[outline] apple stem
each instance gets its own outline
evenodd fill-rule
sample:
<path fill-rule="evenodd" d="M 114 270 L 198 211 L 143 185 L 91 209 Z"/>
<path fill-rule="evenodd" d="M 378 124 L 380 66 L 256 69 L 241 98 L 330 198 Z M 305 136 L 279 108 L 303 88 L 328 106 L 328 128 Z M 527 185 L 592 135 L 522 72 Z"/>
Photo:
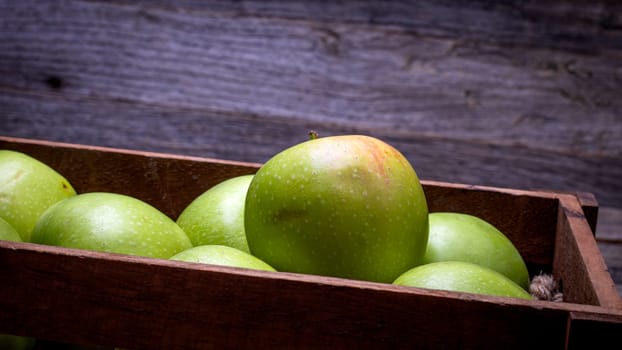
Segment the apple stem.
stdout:
<path fill-rule="evenodd" d="M 308 135 L 310 140 L 314 140 L 318 138 L 318 133 L 316 131 L 312 130 L 311 129 L 308 133 Z"/>

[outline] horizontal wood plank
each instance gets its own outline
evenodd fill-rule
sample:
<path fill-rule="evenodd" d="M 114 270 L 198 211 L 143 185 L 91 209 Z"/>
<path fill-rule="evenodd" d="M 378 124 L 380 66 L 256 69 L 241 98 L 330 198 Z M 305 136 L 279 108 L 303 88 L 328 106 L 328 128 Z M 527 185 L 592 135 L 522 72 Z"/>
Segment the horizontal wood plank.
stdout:
<path fill-rule="evenodd" d="M 609 207 L 605 206 L 599 208 L 598 214 L 597 235 L 597 239 L 604 242 L 615 243 L 622 243 L 622 207 Z"/>
<path fill-rule="evenodd" d="M 408 28 L 367 25 L 346 22 L 298 21 L 282 17 L 242 16 L 224 11 L 208 12 L 126 3 L 81 2 L 35 2 L 8 3 L 0 10 L 5 15 L 3 40 L 0 44 L 0 86 L 38 91 L 53 90 L 63 94 L 138 101 L 171 106 L 208 108 L 225 112 L 242 112 L 265 118 L 303 120 L 345 127 L 353 126 L 381 130 L 399 130 L 411 137 L 434 136 L 500 145 L 517 144 L 539 150 L 596 157 L 620 156 L 622 126 L 615 121 L 622 102 L 617 96 L 622 87 L 618 69 L 621 48 L 611 44 L 606 54 L 517 45 L 501 46 L 483 39 L 415 34 Z M 528 17 L 505 29 L 517 35 L 531 24 Z M 503 22 L 496 22 L 484 31 L 489 34 Z M 399 8 L 388 8 L 389 13 L 406 6 L 402 3 Z"/>
<path fill-rule="evenodd" d="M 622 243 L 614 243 L 598 241 L 598 245 L 601 253 L 605 260 L 609 273 L 616 284 L 616 287 L 620 295 L 622 296 Z"/>
<path fill-rule="evenodd" d="M 602 344 L 611 344 L 615 346 L 619 339 L 619 335 L 622 330 L 622 323 L 611 322 L 611 317 L 607 315 L 598 315 L 582 312 L 572 312 L 569 321 L 569 335 L 565 348 L 571 350 L 578 350 L 593 347 L 595 342 Z"/>
<path fill-rule="evenodd" d="M 621 53 L 614 41 L 599 40 L 600 48 L 591 47 L 580 36 L 574 39 L 587 50 L 573 50 L 532 44 L 538 36 L 555 38 L 555 31 L 581 30 L 585 35 L 607 38 L 620 34 L 603 24 L 604 18 L 617 23 L 610 4 L 580 15 L 581 5 L 554 6 L 550 13 L 517 3 L 496 9 L 476 5 L 471 11 L 495 12 L 516 23 L 505 28 L 499 20 L 486 18 L 479 35 L 461 37 L 458 29 L 445 28 L 443 35 L 412 31 L 412 26 L 423 29 L 422 14 L 407 23 L 400 9 L 407 8 L 404 1 L 385 8 L 386 23 L 364 23 L 365 13 L 376 13 L 380 5 L 359 6 L 350 18 L 333 17 L 342 9 L 357 8 L 355 1 L 329 6 L 325 13 L 309 2 L 299 5 L 219 2 L 211 11 L 199 3 L 109 3 L 84 1 L 33 3 L 28 1 L 1 4 L 3 39 L 0 43 L 0 89 L 4 96 L 2 134 L 109 145 L 210 156 L 247 161 L 264 161 L 276 151 L 301 140 L 308 127 L 321 129 L 324 135 L 354 131 L 389 137 L 400 145 L 413 141 L 415 147 L 404 145 L 422 176 L 441 180 L 500 186 L 588 191 L 594 193 L 602 204 L 620 206 L 620 164 L 622 124 L 615 122 L 622 102 L 617 93 L 622 90 L 617 63 Z M 529 43 L 499 44 L 507 39 L 485 40 L 483 35 L 499 28 L 533 35 Z M 429 11 L 446 15 L 470 12 L 459 4 L 428 5 Z M 564 25 L 563 14 L 584 20 L 586 28 Z M 58 95 L 60 103 L 38 102 L 38 95 Z M 550 28 L 539 24 L 538 18 L 556 19 Z M 301 17 L 308 6 L 316 9 Z"/>
<path fill-rule="evenodd" d="M 609 272 L 615 282 L 620 295 L 622 296 L 622 208 L 604 207 L 600 207 L 598 211 L 598 222 L 596 232 L 596 237 L 600 251 L 605 259 Z"/>
<path fill-rule="evenodd" d="M 600 203 L 622 203 L 622 158 L 583 156 L 575 154 L 551 153 L 516 145 L 494 145 L 434 136 L 414 137 L 401 131 L 369 128 L 355 124 L 344 126 L 308 120 L 267 118 L 246 114 L 224 113 L 211 110 L 187 108 L 180 109 L 163 106 L 80 97 L 67 97 L 54 94 L 28 94 L 21 92 L 5 91 L 0 96 L 0 114 L 5 118 L 1 129 L 5 135 L 40 139 L 200 156 L 262 163 L 281 150 L 307 139 L 307 130 L 314 129 L 324 136 L 347 133 L 361 133 L 379 137 L 398 148 L 412 163 L 419 176 L 423 179 L 524 189 L 543 188 L 565 191 L 585 191 L 594 193 Z"/>
<path fill-rule="evenodd" d="M 7 282 L 0 285 L 0 332 L 21 332 L 48 339 L 136 348 L 163 347 L 167 348 L 236 347 L 262 347 L 315 348 L 324 344 L 341 347 L 391 347 L 456 348 L 473 349 L 490 347 L 512 349 L 535 348 L 539 346 L 561 348 L 565 342 L 569 310 L 602 312 L 607 310 L 584 305 L 515 300 L 438 291 L 423 291 L 396 286 L 322 277 L 256 271 L 83 251 L 62 251 L 57 248 L 0 242 L 0 246 L 11 248 L 0 250 L 4 268 L 0 270 L 0 277 Z M 622 315 L 611 310 L 617 316 L 610 321 L 619 323 Z M 447 327 L 447 321 L 452 319 L 452 327 Z M 492 328 L 495 332 L 481 336 Z"/>
<path fill-rule="evenodd" d="M 147 8 L 166 8 L 179 11 L 189 11 L 241 17 L 246 16 L 345 23 L 406 28 L 419 36 L 448 37 L 495 42 L 502 45 L 522 45 L 532 47 L 551 47 L 586 52 L 620 46 L 619 41 L 621 35 L 618 30 L 622 24 L 622 5 L 614 1 L 569 2 L 552 0 L 532 2 L 516 1 L 491 2 L 482 0 L 465 2 L 457 1 L 378 1 L 374 0 L 324 1 L 233 1 L 159 0 L 155 1 L 145 0 L 134 1 L 114 0 L 121 4 L 141 4 Z"/>

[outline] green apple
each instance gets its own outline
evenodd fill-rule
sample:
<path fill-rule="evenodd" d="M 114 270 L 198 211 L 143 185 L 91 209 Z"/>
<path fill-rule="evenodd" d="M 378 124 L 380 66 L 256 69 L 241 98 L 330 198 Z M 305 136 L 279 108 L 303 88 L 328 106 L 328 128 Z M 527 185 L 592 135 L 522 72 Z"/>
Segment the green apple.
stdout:
<path fill-rule="evenodd" d="M 5 334 L 0 334 L 0 349 L 7 350 L 26 350 L 35 349 L 36 340 L 34 338 Z"/>
<path fill-rule="evenodd" d="M 7 221 L 20 235 L 22 240 L 26 242 L 30 241 L 31 232 L 39 216 L 48 208 L 55 203 L 65 198 L 73 196 L 77 194 L 71 185 L 62 175 L 42 162 L 24 153 L 7 150 L 0 150 L 0 217 Z"/>
<path fill-rule="evenodd" d="M 505 276 L 493 270 L 483 266 L 467 262 L 459 261 L 443 261 L 418 266 L 407 271 L 398 277 L 393 283 L 399 285 L 431 289 L 465 292 L 478 294 L 500 296 L 528 299 L 532 299 L 531 295 L 521 287 Z"/>
<path fill-rule="evenodd" d="M 436 212 L 429 214 L 429 235 L 428 244 L 424 258 L 425 263 L 453 260 L 470 262 L 490 268 L 506 276 L 526 290 L 529 285 L 529 275 L 526 265 L 519 252 L 513 244 L 500 230 L 481 218 L 471 215 L 453 212 Z"/>
<path fill-rule="evenodd" d="M 285 149 L 267 161 L 257 172 L 248 189 L 245 211 L 245 229 L 251 253 L 280 271 L 304 273 L 391 283 L 398 275 L 421 262 L 426 246 L 428 234 L 428 212 L 426 200 L 419 179 L 409 161 L 395 148 L 376 138 L 360 135 L 343 135 L 313 139 Z"/>
<path fill-rule="evenodd" d="M 100 192 L 94 192 L 77 195 L 57 203 L 42 214 L 32 233 L 32 242 L 36 243 L 66 247 L 167 259 L 176 254 L 193 246 L 183 231 L 173 220 L 151 205 L 133 197 L 114 193 Z"/>
<path fill-rule="evenodd" d="M 177 223 L 186 233 L 194 246 L 207 245 L 226 245 L 249 253 L 244 226 L 244 204 L 248 188 L 254 175 L 243 175 L 226 180 L 207 190 L 191 202 L 182 212 L 177 219 Z"/>
<path fill-rule="evenodd" d="M 227 266 L 260 270 L 271 271 L 275 271 L 275 269 L 261 260 L 241 250 L 227 246 L 221 245 L 200 245 L 181 252 L 170 258 L 172 260 Z"/>
<path fill-rule="evenodd" d="M 0 218 L 0 240 L 4 240 L 11 241 L 20 242 L 22 241 L 21 237 L 17 231 L 7 222 L 4 219 Z"/>

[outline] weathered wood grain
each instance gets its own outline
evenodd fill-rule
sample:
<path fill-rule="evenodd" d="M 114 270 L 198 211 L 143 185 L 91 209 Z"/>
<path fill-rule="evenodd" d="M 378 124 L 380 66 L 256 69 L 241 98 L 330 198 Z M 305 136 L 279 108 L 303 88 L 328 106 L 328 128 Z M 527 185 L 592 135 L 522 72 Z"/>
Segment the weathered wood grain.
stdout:
<path fill-rule="evenodd" d="M 516 145 L 494 145 L 433 136 L 413 137 L 398 130 L 382 130 L 354 125 L 347 127 L 306 120 L 267 118 L 251 115 L 231 114 L 202 109 L 179 109 L 162 106 L 86 98 L 65 97 L 54 94 L 41 94 L 29 95 L 5 91 L 0 97 L 0 114 L 4 119 L 3 128 L 8 135 L 78 143 L 157 151 L 262 163 L 282 149 L 306 139 L 307 129 L 315 129 L 322 135 L 345 133 L 363 133 L 382 138 L 396 147 L 408 157 L 421 178 L 441 181 L 528 189 L 532 188 L 574 191 L 580 190 L 596 193 L 600 201 L 613 202 L 622 201 L 622 158 L 581 156 L 570 154 L 545 152 Z"/>
<path fill-rule="evenodd" d="M 616 284 L 616 287 L 620 295 L 622 296 L 622 243 L 616 242 L 598 241 L 598 245 L 602 255 L 605 259 L 606 264 L 609 272 L 612 278 Z"/>
<path fill-rule="evenodd" d="M 622 208 L 603 207 L 599 209 L 597 229 L 597 239 L 613 243 L 622 243 Z"/>
<path fill-rule="evenodd" d="M 597 241 L 602 254 L 606 261 L 609 272 L 616 283 L 618 291 L 622 296 L 622 208 L 617 208 L 604 207 L 599 208 L 598 223 L 596 233 Z"/>
<path fill-rule="evenodd" d="M 93 116 L 89 109 L 53 117 L 78 131 L 82 138 L 92 140 L 121 139 L 145 150 L 165 142 L 185 152 L 201 151 L 205 130 L 220 122 L 231 132 L 215 132 L 209 135 L 220 152 L 209 155 L 227 158 L 236 155 L 233 147 L 259 153 L 253 157 L 233 159 L 261 161 L 293 140 L 281 141 L 284 132 L 260 127 L 264 125 L 311 125 L 325 129 L 327 134 L 349 131 L 388 135 L 401 140 L 412 139 L 420 145 L 434 143 L 444 149 L 417 148 L 415 153 L 448 160 L 454 165 L 446 168 L 421 164 L 417 167 L 425 175 L 443 180 L 523 187 L 546 187 L 594 192 L 602 204 L 621 204 L 619 184 L 622 124 L 615 122 L 622 104 L 618 62 L 621 56 L 616 28 L 617 19 L 609 4 L 579 16 L 575 5 L 553 7 L 552 14 L 519 3 L 497 9 L 480 4 L 470 9 L 460 5 L 423 5 L 401 13 L 407 2 L 387 5 L 381 23 L 363 21 L 384 7 L 372 1 L 368 7 L 355 2 L 327 6 L 326 12 L 314 4 L 215 3 L 213 8 L 192 2 L 170 3 L 36 2 L 3 2 L 1 6 L 0 87 L 4 91 L 45 94 L 52 92 L 69 100 L 80 97 L 98 100 L 101 106 L 120 104 L 107 112 L 133 126 L 120 126 L 110 117 Z M 34 107 L 28 99 L 5 100 L 12 107 L 1 117 L 16 119 L 3 122 L 2 133 L 36 138 L 42 132 L 31 129 L 41 123 L 25 111 Z M 462 35 L 452 16 L 495 12 L 501 19 L 486 18 L 482 24 L 471 24 Z M 534 44 L 540 36 L 546 44 L 553 38 L 565 38 L 584 50 Z M 165 110 L 161 128 L 150 127 L 154 119 L 147 111 L 160 106 Z M 584 17 L 586 28 L 565 24 L 560 15 L 573 12 L 575 22 Z M 82 142 L 52 128 L 44 133 L 51 139 Z M 423 10 L 443 15 L 440 25 L 432 27 Z M 500 156 L 503 163 L 521 166 L 508 171 L 495 163 Z M 525 34 L 526 41 L 510 41 L 510 33 Z M 441 35 L 412 29 L 441 28 Z M 351 15 L 337 15 L 341 9 L 355 9 Z M 274 144 L 270 149 L 261 144 L 261 137 Z M 588 38 L 602 38 L 594 48 Z M 456 150 L 477 150 L 473 156 Z M 554 22 L 548 28 L 542 21 L 553 18 Z M 233 141 L 244 137 L 247 147 Z M 537 156 L 523 165 L 523 158 Z M 212 120 L 203 114 L 220 115 Z M 418 13 L 410 23 L 410 13 Z"/>
<path fill-rule="evenodd" d="M 136 1 L 114 0 L 118 3 L 133 4 L 139 3 L 150 8 L 164 7 L 172 10 L 209 12 L 214 14 L 234 16 L 253 16 L 344 23 L 353 23 L 378 26 L 391 26 L 406 28 L 419 35 L 438 37 L 450 37 L 495 42 L 502 45 L 522 45 L 534 47 L 560 48 L 585 52 L 620 46 L 618 30 L 622 27 L 622 4 L 614 1 L 558 1 L 554 0 L 531 2 L 517 0 L 498 2 L 492 2 L 483 0 L 466 2 L 425 0 L 421 1 L 376 1 L 372 0 L 340 1 L 232 1 L 160 0 L 156 1 L 142 0 Z"/>
<path fill-rule="evenodd" d="M 415 35 L 407 29 L 252 17 L 225 16 L 221 13 L 173 11 L 156 7 L 82 2 L 30 4 L 26 1 L 3 7 L 5 17 L 0 59 L 0 85 L 36 90 L 58 89 L 65 94 L 80 94 L 186 107 L 206 107 L 227 111 L 240 111 L 268 117 L 294 118 L 374 128 L 408 130 L 412 136 L 439 135 L 451 138 L 499 143 L 515 143 L 546 150 L 581 153 L 593 156 L 620 154 L 622 128 L 615 125 L 616 111 L 622 104 L 616 97 L 621 84 L 616 69 L 621 52 L 617 51 L 603 55 L 580 54 L 547 48 L 502 47 L 480 40 Z"/>

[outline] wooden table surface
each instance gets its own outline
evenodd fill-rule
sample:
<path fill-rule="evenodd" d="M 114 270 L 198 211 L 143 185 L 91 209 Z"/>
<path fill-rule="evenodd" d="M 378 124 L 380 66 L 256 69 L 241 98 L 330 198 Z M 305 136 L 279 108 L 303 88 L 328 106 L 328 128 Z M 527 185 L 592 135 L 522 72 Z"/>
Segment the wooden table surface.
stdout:
<path fill-rule="evenodd" d="M 597 239 L 612 275 L 622 294 L 622 111 L 622 3 L 608 1 L 574 2 L 549 0 L 536 2 L 444 1 L 216 1 L 45 1 L 0 1 L 0 131 L 2 135 L 258 162 L 264 162 L 277 151 L 305 139 L 310 128 L 324 135 L 361 133 L 379 137 L 394 145 L 409 158 L 422 179 L 525 189 L 593 192 L 600 205 Z"/>

